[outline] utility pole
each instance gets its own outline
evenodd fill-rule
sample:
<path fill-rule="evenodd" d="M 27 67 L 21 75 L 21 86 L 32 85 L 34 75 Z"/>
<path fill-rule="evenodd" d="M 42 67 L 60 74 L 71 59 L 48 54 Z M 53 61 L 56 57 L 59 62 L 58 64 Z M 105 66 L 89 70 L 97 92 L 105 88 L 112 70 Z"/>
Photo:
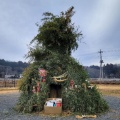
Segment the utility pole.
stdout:
<path fill-rule="evenodd" d="M 102 59 L 102 55 L 103 51 L 102 52 L 100 48 L 100 51 L 97 53 L 100 53 L 100 81 L 103 77 L 103 70 L 102 63 L 104 63 Z"/>

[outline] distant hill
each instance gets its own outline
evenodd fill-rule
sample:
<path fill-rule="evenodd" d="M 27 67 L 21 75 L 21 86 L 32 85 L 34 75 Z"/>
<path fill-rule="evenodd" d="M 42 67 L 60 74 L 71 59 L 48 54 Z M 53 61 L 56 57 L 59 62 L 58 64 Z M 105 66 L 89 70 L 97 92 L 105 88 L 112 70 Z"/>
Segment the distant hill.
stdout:
<path fill-rule="evenodd" d="M 7 61 L 3 59 L 0 59 L 0 78 L 4 78 L 6 74 L 7 75 L 14 75 L 15 77 L 19 77 L 19 76 L 23 71 L 29 64 L 25 62 L 19 61 L 17 62 Z"/>
<path fill-rule="evenodd" d="M 14 75 L 15 77 L 19 77 L 22 73 L 26 67 L 28 67 L 29 64 L 25 62 L 20 61 L 16 62 L 11 61 L 7 61 L 3 59 L 0 59 L 0 78 L 4 78 L 6 74 L 7 75 Z M 112 63 L 104 65 L 103 66 L 103 73 L 105 78 L 120 78 L 120 64 L 110 64 Z M 93 65 L 91 66 L 86 66 L 84 67 L 86 71 L 87 72 L 89 77 L 92 78 L 99 78 L 100 67 L 98 66 Z"/>
<path fill-rule="evenodd" d="M 120 64 L 110 64 L 112 63 L 104 65 L 103 66 L 103 77 L 106 78 L 120 78 Z M 99 66 L 95 66 L 93 65 L 91 66 L 87 67 L 89 66 L 84 67 L 90 78 L 99 78 L 100 72 L 100 67 Z"/>

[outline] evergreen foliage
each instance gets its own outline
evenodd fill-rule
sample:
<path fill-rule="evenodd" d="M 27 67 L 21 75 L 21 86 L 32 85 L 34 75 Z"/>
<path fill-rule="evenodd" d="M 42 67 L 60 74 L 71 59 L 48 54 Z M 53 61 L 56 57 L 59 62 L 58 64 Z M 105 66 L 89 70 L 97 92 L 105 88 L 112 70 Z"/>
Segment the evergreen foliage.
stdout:
<path fill-rule="evenodd" d="M 79 64 L 71 55 L 72 50 L 73 50 L 77 49 L 78 45 L 77 40 L 82 37 L 82 34 L 75 30 L 74 24 L 71 24 L 71 18 L 74 14 L 73 7 L 72 7 L 65 12 L 66 13 L 61 12 L 60 16 L 56 16 L 51 13 L 44 13 L 45 17 L 43 20 L 43 25 L 39 27 L 38 33 L 36 37 L 31 41 L 31 43 L 35 43 L 35 46 L 31 48 L 30 49 L 27 56 L 33 60 L 33 62 L 24 72 L 23 77 L 20 82 L 20 86 L 19 88 L 21 91 L 21 95 L 18 102 L 17 107 L 16 105 L 17 110 L 24 112 L 28 112 L 39 111 L 43 110 L 45 102 L 48 97 L 50 97 L 50 86 L 51 84 L 56 85 L 60 85 L 61 87 L 61 95 L 59 95 L 63 100 L 63 109 L 65 110 L 69 110 L 73 112 L 78 112 L 81 114 L 91 114 L 100 113 L 105 111 L 109 108 L 108 107 L 106 103 L 103 99 L 100 94 L 97 90 L 95 86 L 89 89 L 90 83 L 86 80 L 88 77 L 82 65 Z M 42 82 L 41 78 L 38 74 L 38 70 L 39 68 L 43 68 L 48 71 L 47 72 L 46 82 Z M 55 82 L 52 77 L 57 76 L 62 74 L 64 73 L 68 74 L 67 75 L 67 80 L 63 82 Z M 33 91 L 33 87 L 37 85 L 37 82 L 41 83 L 40 84 L 40 92 L 34 93 Z M 71 85 L 71 81 L 73 82 L 72 87 Z"/>

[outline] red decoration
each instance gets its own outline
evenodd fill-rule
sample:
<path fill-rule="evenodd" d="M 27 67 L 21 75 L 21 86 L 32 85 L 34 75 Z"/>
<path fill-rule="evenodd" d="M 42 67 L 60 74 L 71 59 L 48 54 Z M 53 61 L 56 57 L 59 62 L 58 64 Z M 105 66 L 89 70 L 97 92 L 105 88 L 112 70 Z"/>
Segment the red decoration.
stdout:
<path fill-rule="evenodd" d="M 39 74 L 41 77 L 42 78 L 42 82 L 45 82 L 46 81 L 47 71 L 45 69 L 41 68 L 39 70 Z"/>
<path fill-rule="evenodd" d="M 37 92 L 40 92 L 40 86 L 37 86 Z"/>
<path fill-rule="evenodd" d="M 74 80 L 71 80 L 70 83 L 70 87 L 73 88 L 74 88 Z"/>
<path fill-rule="evenodd" d="M 42 78 L 43 77 L 47 76 L 47 71 L 45 69 L 41 68 L 40 70 L 39 68 L 39 74 Z"/>
<path fill-rule="evenodd" d="M 46 82 L 46 78 L 44 78 L 43 77 L 42 82 Z"/>
<path fill-rule="evenodd" d="M 40 92 L 40 82 L 37 82 L 37 92 Z"/>
<path fill-rule="evenodd" d="M 74 81 L 72 79 L 70 82 L 70 85 L 74 85 Z"/>

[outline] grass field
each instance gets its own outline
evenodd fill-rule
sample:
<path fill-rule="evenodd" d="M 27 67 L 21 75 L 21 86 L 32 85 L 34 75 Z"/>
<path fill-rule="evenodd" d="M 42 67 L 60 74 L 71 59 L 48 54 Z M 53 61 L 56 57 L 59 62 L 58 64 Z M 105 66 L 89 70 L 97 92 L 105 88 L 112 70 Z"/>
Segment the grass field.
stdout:
<path fill-rule="evenodd" d="M 19 91 L 17 87 L 1 87 L 0 90 L 0 94 L 3 94 L 12 93 L 10 94 L 14 93 L 18 93 Z"/>
<path fill-rule="evenodd" d="M 99 91 L 104 95 L 115 96 L 120 97 L 120 83 L 119 85 L 109 84 L 96 84 Z"/>
<path fill-rule="evenodd" d="M 115 96 L 120 97 L 120 83 L 119 85 L 111 84 L 96 84 L 96 85 L 98 89 L 102 94 L 103 95 Z M 0 94 L 10 93 L 15 92 L 19 92 L 18 88 L 14 87 L 8 88 L 3 87 L 5 88 L 0 88 Z"/>

